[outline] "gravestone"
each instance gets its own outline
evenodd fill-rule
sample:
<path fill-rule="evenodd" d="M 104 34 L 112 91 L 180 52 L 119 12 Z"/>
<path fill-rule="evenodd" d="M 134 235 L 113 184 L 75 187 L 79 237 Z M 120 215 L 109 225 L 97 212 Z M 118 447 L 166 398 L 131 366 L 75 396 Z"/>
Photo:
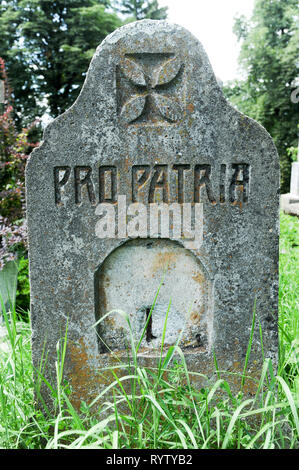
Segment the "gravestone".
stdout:
<path fill-rule="evenodd" d="M 144 334 L 139 352 L 141 364 L 156 366 L 167 316 L 164 352 L 179 339 L 189 370 L 213 378 L 215 353 L 220 368 L 229 372 L 242 372 L 251 330 L 254 307 L 263 332 L 263 350 L 266 357 L 277 360 L 277 335 L 279 166 L 277 152 L 270 136 L 261 126 L 232 107 L 225 99 L 201 44 L 185 28 L 162 21 L 143 20 L 122 27 L 106 38 L 98 48 L 91 62 L 84 85 L 76 102 L 45 129 L 43 143 L 29 157 L 26 174 L 31 296 L 32 348 L 34 365 L 39 368 L 42 357 L 47 357 L 44 374 L 55 384 L 56 345 L 67 329 L 68 342 L 64 373 L 72 388 L 72 401 L 77 408 L 82 400 L 90 402 L 112 378 L 103 369 L 118 364 L 117 358 L 127 359 L 127 348 L 130 338 L 128 323 L 119 310 L 126 312 L 136 341 Z M 248 374 L 257 377 L 261 369 L 262 357 L 259 330 L 256 326 L 253 339 Z M 203 379 L 194 375 L 195 382 Z"/>
<path fill-rule="evenodd" d="M 3 319 L 3 307 L 5 310 L 5 312 L 13 311 L 15 307 L 16 293 L 17 289 L 18 269 L 18 263 L 13 260 L 6 263 L 0 271 L 0 324 Z"/>
<path fill-rule="evenodd" d="M 290 188 L 290 193 L 285 194 L 281 195 L 281 207 L 283 211 L 291 215 L 299 216 L 299 141 L 298 146 L 297 161 L 292 163 L 291 171 Z"/>

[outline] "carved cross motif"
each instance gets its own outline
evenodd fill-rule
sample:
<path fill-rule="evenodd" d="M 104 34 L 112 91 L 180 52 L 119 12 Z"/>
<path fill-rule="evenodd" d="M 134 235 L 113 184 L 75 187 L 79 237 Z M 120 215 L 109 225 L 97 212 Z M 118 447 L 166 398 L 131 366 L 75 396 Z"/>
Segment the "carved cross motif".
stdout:
<path fill-rule="evenodd" d="M 131 95 L 122 106 L 120 112 L 120 120 L 126 123 L 132 123 L 145 113 L 158 115 L 168 122 L 172 123 L 178 121 L 182 115 L 182 109 L 177 96 L 169 97 L 164 93 L 171 91 L 172 86 L 179 74 L 182 68 L 182 64 L 178 58 L 169 58 L 153 68 L 147 69 L 136 61 L 126 57 L 121 66 L 121 72 L 134 87 L 137 93 Z"/>

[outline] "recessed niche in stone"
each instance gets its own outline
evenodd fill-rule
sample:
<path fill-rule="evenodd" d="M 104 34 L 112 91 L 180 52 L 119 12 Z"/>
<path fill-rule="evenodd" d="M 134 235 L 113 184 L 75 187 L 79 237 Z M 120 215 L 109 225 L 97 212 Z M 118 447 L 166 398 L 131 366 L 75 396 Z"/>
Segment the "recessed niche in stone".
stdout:
<path fill-rule="evenodd" d="M 108 312 L 115 310 L 98 325 L 99 351 L 106 352 L 126 349 L 130 343 L 129 326 L 123 315 L 117 311 L 121 310 L 128 315 L 135 341 L 138 342 L 144 329 L 157 292 L 159 292 L 141 344 L 141 350 L 154 349 L 160 349 L 167 310 L 169 309 L 166 327 L 165 346 L 174 344 L 181 333 L 181 347 L 188 348 L 208 347 L 209 331 L 212 327 L 212 312 L 211 283 L 202 264 L 197 260 L 193 254 L 178 243 L 167 239 L 137 239 L 126 242 L 110 254 L 99 268 L 95 276 L 96 317 L 97 321 Z"/>

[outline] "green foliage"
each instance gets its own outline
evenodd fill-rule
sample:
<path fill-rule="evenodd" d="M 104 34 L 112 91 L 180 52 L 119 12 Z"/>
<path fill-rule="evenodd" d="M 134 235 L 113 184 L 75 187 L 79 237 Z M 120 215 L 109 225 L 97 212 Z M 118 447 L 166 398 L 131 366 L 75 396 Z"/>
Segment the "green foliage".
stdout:
<path fill-rule="evenodd" d="M 29 263 L 28 258 L 21 257 L 19 260 L 18 267 L 17 289 L 16 294 L 16 309 L 20 317 L 27 321 L 28 321 L 28 312 L 30 308 L 30 297 L 29 270 Z"/>
<path fill-rule="evenodd" d="M 54 117 L 66 110 L 75 100 L 83 83 L 90 60 L 97 46 L 106 36 L 119 26 L 121 22 L 115 13 L 107 11 L 107 1 L 91 0 L 17 0 L 0 1 L 0 50 L 6 62 L 10 77 L 10 82 L 14 90 L 14 95 L 16 110 L 22 116 L 22 120 L 31 121 L 33 116 L 39 116 L 44 112 L 46 101 L 50 110 L 50 114 Z"/>
<path fill-rule="evenodd" d="M 34 83 L 32 71 L 32 66 L 28 60 L 28 54 L 26 48 L 21 39 L 19 4 L 20 2 L 16 0 L 8 0 L 6 1 L 0 0 L 0 55 L 6 62 L 10 77 L 10 83 L 14 90 L 13 96 L 14 106 L 14 119 L 18 125 L 18 129 L 27 125 L 34 120 L 36 116 L 41 115 L 41 110 L 45 108 L 38 102 L 38 95 L 34 93 Z M 25 115 L 27 119 L 24 119 Z"/>
<path fill-rule="evenodd" d="M 299 292 L 298 288 L 299 282 L 299 218 L 281 213 L 280 220 L 280 255 L 279 278 L 279 297 L 280 315 L 279 319 L 280 335 L 280 355 L 283 366 L 294 379 L 296 375 L 294 372 L 295 365 L 299 363 Z"/>
<path fill-rule="evenodd" d="M 117 11 L 129 18 L 132 21 L 140 20 L 145 19 L 152 19 L 157 20 L 166 19 L 167 15 L 167 7 L 159 8 L 158 0 L 114 0 L 113 4 Z"/>
<path fill-rule="evenodd" d="M 296 87 L 299 71 L 298 55 L 299 51 L 298 7 L 297 0 L 274 0 L 268 1 L 256 0 L 252 19 L 247 23 L 243 17 L 238 18 L 235 23 L 234 31 L 241 43 L 240 63 L 245 75 L 244 80 L 229 83 L 224 89 L 226 96 L 239 110 L 260 122 L 267 130 L 273 138 L 277 147 L 280 157 L 281 169 L 281 192 L 289 192 L 290 166 L 291 160 L 287 150 L 290 146 L 297 147 L 297 128 L 299 116 L 299 106 L 291 101 L 291 93 Z"/>
<path fill-rule="evenodd" d="M 275 375 L 270 360 L 266 360 L 262 368 L 256 394 L 249 399 L 241 392 L 233 394 L 229 379 L 222 378 L 223 371 L 216 370 L 217 378 L 209 387 L 198 389 L 191 385 L 190 378 L 197 374 L 188 370 L 184 356 L 177 343 L 158 359 L 156 368 L 145 368 L 139 364 L 137 349 L 132 350 L 132 364 L 118 364 L 111 370 L 114 380 L 89 404 L 82 402 L 79 415 L 70 402 L 71 387 L 63 379 L 63 369 L 67 347 L 67 331 L 57 346 L 57 385 L 47 383 L 54 400 L 54 409 L 43 411 L 34 407 L 34 394 L 39 397 L 39 383 L 33 381 L 30 345 L 30 330 L 27 324 L 18 322 L 14 311 L 9 314 L 3 311 L 9 346 L 4 350 L 0 341 L 0 448 L 94 449 L 229 449 L 253 449 L 298 448 L 299 424 L 298 412 L 299 398 L 289 382 L 287 373 L 283 371 L 283 375 Z M 296 368 L 297 378 L 299 373 L 297 360 Z M 137 348 L 133 340 L 130 347 Z"/>
<path fill-rule="evenodd" d="M 14 114 L 12 105 L 11 90 L 9 86 L 3 59 L 0 56 L 0 79 L 4 79 L 5 89 L 5 98 L 3 114 L 0 113 L 0 192 L 0 269 L 2 269 L 7 262 L 17 260 L 19 256 L 26 254 L 27 248 L 27 234 L 25 216 L 25 164 L 29 153 L 33 147 L 38 145 L 30 143 L 28 137 L 30 130 L 34 127 L 36 123 L 34 123 L 28 128 L 18 132 L 16 124 L 13 118 Z"/>
<path fill-rule="evenodd" d="M 287 154 L 292 162 L 297 162 L 298 158 L 298 147 L 289 147 L 287 150 Z"/>
<path fill-rule="evenodd" d="M 28 262 L 24 257 L 27 253 L 27 234 L 25 216 L 25 177 L 24 173 L 26 160 L 30 151 L 36 144 L 31 144 L 28 140 L 29 129 L 23 129 L 19 133 L 13 117 L 12 99 L 4 62 L 0 56 L 0 79 L 4 79 L 5 89 L 5 96 L 3 114 L 0 113 L 0 189 L 0 291 L 6 308 L 11 310 L 16 307 L 18 314 L 24 319 L 28 320 L 29 296 Z"/>

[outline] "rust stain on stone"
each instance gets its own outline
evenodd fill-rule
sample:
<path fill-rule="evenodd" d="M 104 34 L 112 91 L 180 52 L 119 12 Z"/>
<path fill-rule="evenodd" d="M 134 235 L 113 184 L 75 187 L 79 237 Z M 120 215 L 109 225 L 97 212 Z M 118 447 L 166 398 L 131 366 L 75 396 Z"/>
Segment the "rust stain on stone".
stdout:
<path fill-rule="evenodd" d="M 177 254 L 175 253 L 167 253 L 159 252 L 155 257 L 154 263 L 153 264 L 152 271 L 154 274 L 158 271 L 167 268 L 169 268 L 171 264 L 174 264 L 177 258 Z"/>
<path fill-rule="evenodd" d="M 205 280 L 204 276 L 200 273 L 198 272 L 196 275 L 192 276 L 192 279 L 201 284 L 203 284 Z"/>
<path fill-rule="evenodd" d="M 68 351 L 70 359 L 72 369 L 71 378 L 71 385 L 73 390 L 72 397 L 72 403 L 75 408 L 79 410 L 81 402 L 88 395 L 87 390 L 91 389 L 96 388 L 96 382 L 93 370 L 90 367 L 88 363 L 88 356 L 86 351 L 86 347 L 84 343 L 83 338 L 82 338 L 76 343 L 69 342 L 69 346 Z"/>
<path fill-rule="evenodd" d="M 236 199 L 232 204 L 232 206 L 237 206 L 237 204 L 240 208 L 241 210 L 242 208 L 242 201 L 237 201 Z"/>
<path fill-rule="evenodd" d="M 191 316 L 190 314 L 190 319 L 192 323 L 199 323 L 200 321 L 201 314 L 197 311 L 192 311 Z"/>
<path fill-rule="evenodd" d="M 127 173 L 129 170 L 130 164 L 132 164 L 131 160 L 129 158 L 125 158 L 124 161 L 125 172 Z"/>

